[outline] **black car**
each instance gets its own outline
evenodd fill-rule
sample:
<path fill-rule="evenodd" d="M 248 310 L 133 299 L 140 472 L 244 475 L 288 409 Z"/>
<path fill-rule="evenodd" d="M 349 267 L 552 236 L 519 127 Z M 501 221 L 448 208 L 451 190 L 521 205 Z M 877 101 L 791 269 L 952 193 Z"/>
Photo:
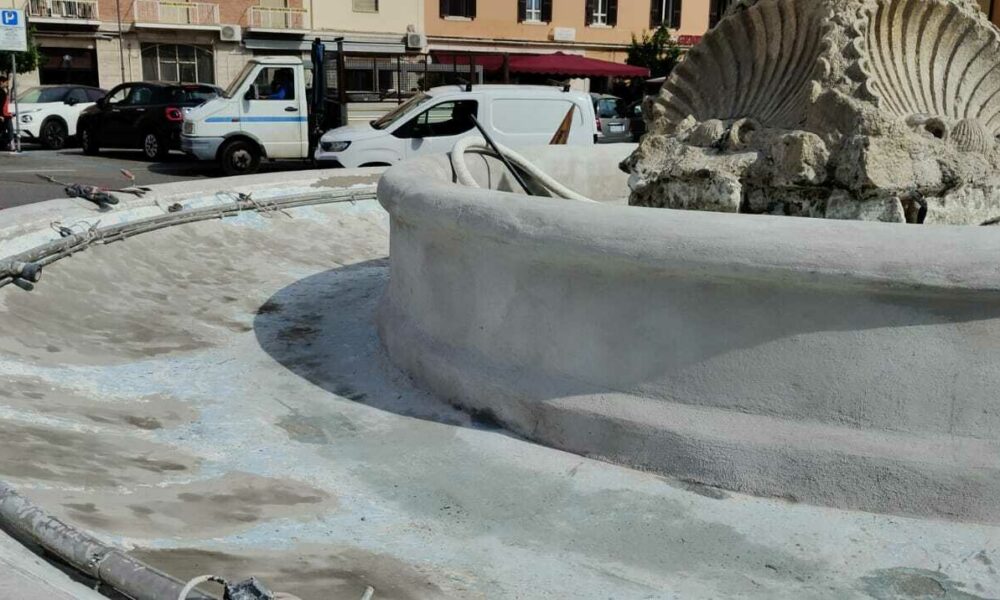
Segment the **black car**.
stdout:
<path fill-rule="evenodd" d="M 212 85 L 165 82 L 136 82 L 123 84 L 114 88 L 93 107 L 81 114 L 78 127 L 80 141 L 85 154 L 97 154 L 101 148 L 140 148 L 149 160 L 163 160 L 171 149 L 179 149 L 180 137 L 185 111 L 222 95 L 222 90 Z"/>

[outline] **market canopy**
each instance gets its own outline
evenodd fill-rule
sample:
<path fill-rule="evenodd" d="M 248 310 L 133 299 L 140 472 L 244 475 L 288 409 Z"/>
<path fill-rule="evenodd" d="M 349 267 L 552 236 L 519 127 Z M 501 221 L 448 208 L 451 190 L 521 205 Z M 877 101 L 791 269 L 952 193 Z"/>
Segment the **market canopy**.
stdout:
<path fill-rule="evenodd" d="M 555 75 L 580 78 L 585 77 L 646 77 L 650 76 L 650 69 L 595 59 L 573 54 L 565 54 L 560 51 L 553 54 L 535 55 L 510 55 L 510 73 L 525 73 Z"/>
<path fill-rule="evenodd" d="M 549 54 L 510 54 L 508 67 L 511 74 L 541 74 L 576 78 L 599 77 L 648 77 L 650 73 L 649 69 L 559 52 Z M 462 65 L 469 65 L 470 60 L 487 71 L 497 71 L 503 68 L 504 54 L 470 54 L 436 53 L 434 58 L 440 63 Z"/>

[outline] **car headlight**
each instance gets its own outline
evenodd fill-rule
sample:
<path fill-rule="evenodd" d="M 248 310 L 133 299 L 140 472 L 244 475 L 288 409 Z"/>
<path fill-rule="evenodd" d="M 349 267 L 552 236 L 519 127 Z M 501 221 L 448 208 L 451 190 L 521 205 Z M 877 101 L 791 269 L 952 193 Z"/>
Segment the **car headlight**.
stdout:
<path fill-rule="evenodd" d="M 21 122 L 24 123 L 31 123 L 33 120 L 33 116 L 31 115 L 26 114 L 21 117 Z"/>
<path fill-rule="evenodd" d="M 321 148 L 326 152 L 331 152 L 338 153 L 344 151 L 350 147 L 351 143 L 350 141 L 345 141 L 327 142 L 323 141 L 325 142 L 321 142 Z"/>

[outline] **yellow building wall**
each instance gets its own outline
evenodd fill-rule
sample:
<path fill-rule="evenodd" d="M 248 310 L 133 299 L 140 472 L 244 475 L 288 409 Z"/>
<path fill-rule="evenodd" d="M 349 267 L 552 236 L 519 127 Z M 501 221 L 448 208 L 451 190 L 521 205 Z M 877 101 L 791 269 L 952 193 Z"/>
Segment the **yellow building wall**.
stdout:
<path fill-rule="evenodd" d="M 318 31 L 337 31 L 380 34 L 385 33 L 401 34 L 406 32 L 408 26 L 413 25 L 418 31 L 422 29 L 424 10 L 424 0 L 378 0 L 378 13 L 373 13 L 354 11 L 354 0 L 312 0 L 313 27 Z"/>
<path fill-rule="evenodd" d="M 650 28 L 650 0 L 620 0 L 618 20 L 616 27 L 587 26 L 584 0 L 557 0 L 553 2 L 552 22 L 543 24 L 517 23 L 517 0 L 477 0 L 477 18 L 470 20 L 440 17 L 440 3 L 436 0 L 425 0 L 426 32 L 432 38 L 456 38 L 499 42 L 525 42 L 542 43 L 551 42 L 555 27 L 576 29 L 576 42 L 557 44 L 561 46 L 615 45 L 623 46 L 629 43 L 633 34 L 639 35 Z M 708 28 L 710 0 L 688 0 L 683 3 L 681 26 L 676 35 L 702 35 Z"/>

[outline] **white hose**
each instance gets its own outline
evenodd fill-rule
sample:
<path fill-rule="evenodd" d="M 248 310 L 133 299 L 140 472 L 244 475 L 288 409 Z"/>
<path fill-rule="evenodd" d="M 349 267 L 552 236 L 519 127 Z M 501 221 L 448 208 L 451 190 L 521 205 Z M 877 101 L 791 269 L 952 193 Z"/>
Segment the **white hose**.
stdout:
<path fill-rule="evenodd" d="M 565 186 L 541 170 L 521 155 L 507 147 L 497 143 L 497 147 L 511 163 L 527 173 L 543 187 L 556 197 L 571 200 L 586 202 L 596 202 Z M 480 187 L 472 175 L 465 161 L 465 153 L 471 150 L 488 155 L 495 155 L 495 153 L 483 137 L 465 137 L 458 141 L 453 148 L 450 158 L 458 182 L 463 185 L 476 188 Z"/>

